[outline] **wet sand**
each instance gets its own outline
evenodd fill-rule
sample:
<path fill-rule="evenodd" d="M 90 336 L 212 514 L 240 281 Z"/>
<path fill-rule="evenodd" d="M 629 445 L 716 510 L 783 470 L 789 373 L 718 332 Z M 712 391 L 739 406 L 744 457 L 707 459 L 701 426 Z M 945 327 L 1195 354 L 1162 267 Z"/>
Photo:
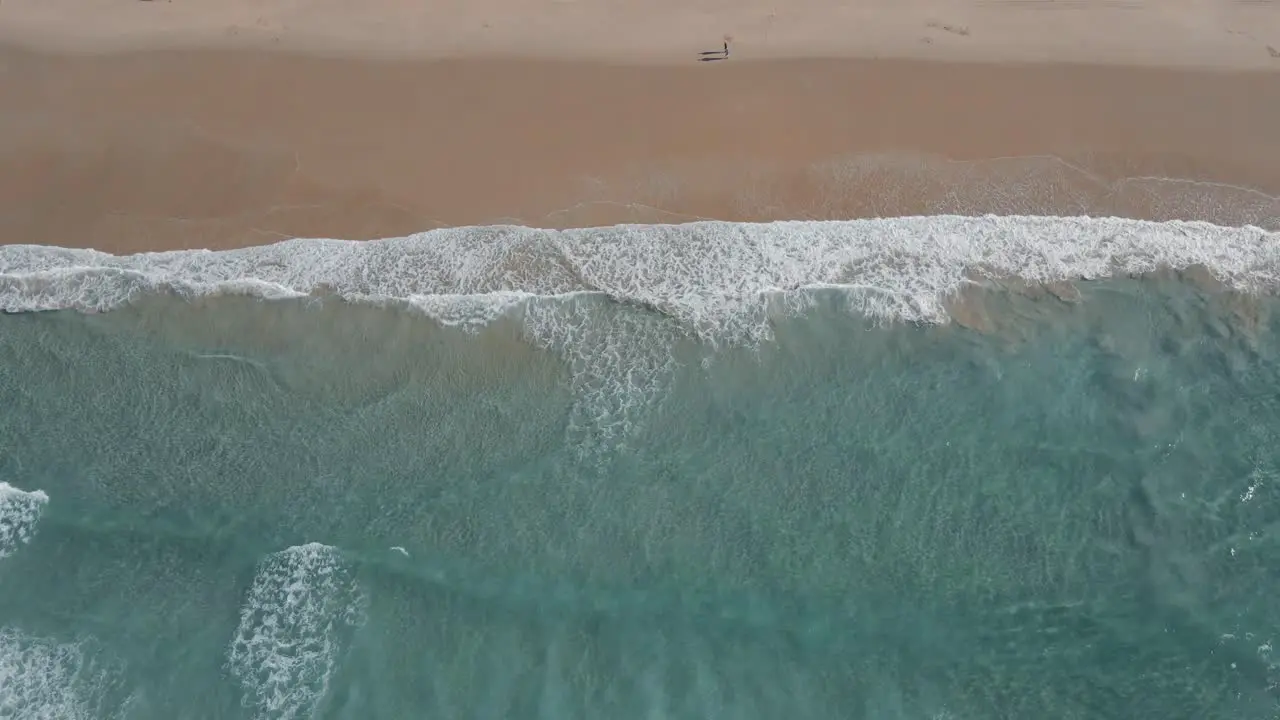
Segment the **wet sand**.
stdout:
<path fill-rule="evenodd" d="M 503 58 L 367 59 L 223 48 L 81 54 L 8 48 L 0 59 L 0 240 L 128 251 L 188 247 L 232 248 L 293 237 L 375 238 L 445 226 L 504 222 L 556 227 L 642 222 L 848 218 L 946 212 L 1120 215 L 1158 219 L 1181 218 L 1278 227 L 1280 217 L 1280 73 L 1247 70 L 859 59 L 766 59 L 671 65 Z"/>

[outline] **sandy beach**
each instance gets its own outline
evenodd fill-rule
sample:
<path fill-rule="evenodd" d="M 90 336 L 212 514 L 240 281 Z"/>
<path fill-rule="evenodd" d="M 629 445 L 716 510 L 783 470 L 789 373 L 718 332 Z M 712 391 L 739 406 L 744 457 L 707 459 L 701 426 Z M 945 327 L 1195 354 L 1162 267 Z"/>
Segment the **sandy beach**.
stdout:
<path fill-rule="evenodd" d="M 1015 720 L 1280 719 L 1280 260 L 1280 0 L 0 0 L 0 719 L 554 718 L 558 720 Z"/>
<path fill-rule="evenodd" d="M 6 0 L 0 17 L 0 242 L 92 247 L 117 252 L 183 247 L 234 247 L 294 237 L 374 238 L 445 226 L 502 222 L 554 227 L 712 218 L 730 220 L 825 219 L 944 213 L 1104 214 L 1278 226 L 1280 217 L 1280 4 L 1270 3 L 1075 1 L 863 3 L 673 3 L 490 0 L 422 6 L 391 0 L 354 5 L 265 1 L 221 3 L 79 0 L 53 7 L 26 0 Z M 699 64 L 696 53 L 718 47 L 725 33 L 733 37 L 728 60 Z"/>

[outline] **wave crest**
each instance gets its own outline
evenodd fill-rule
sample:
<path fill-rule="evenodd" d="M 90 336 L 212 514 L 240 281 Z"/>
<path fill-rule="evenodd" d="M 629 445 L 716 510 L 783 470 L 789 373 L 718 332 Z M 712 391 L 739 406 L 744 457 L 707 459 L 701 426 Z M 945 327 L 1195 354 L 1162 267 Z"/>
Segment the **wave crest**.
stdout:
<path fill-rule="evenodd" d="M 47 495 L 41 491 L 24 491 L 0 481 L 0 560 L 14 553 L 31 539 L 48 500 Z"/>

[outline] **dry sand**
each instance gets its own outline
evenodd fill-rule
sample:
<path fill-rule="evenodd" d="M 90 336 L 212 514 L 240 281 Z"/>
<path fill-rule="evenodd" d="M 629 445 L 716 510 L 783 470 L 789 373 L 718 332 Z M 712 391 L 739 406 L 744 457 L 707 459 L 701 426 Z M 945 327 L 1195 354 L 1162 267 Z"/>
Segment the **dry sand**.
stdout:
<path fill-rule="evenodd" d="M 661 63 L 683 62 L 690 54 L 719 44 L 722 33 L 733 34 L 741 58 L 863 57 L 1050 62 L 1066 61 L 1272 69 L 1278 64 L 1265 48 L 1280 48 L 1280 10 L 1273 0 L 61 0 L 4 0 L 0 5 L 0 40 L 73 51 L 202 45 L 261 47 L 367 56 L 434 58 L 491 55 Z"/>
<path fill-rule="evenodd" d="M 749 0 L 469 0 L 465 2 L 212 0 L 0 0 L 0 204 L 0 242 L 34 242 L 122 251 L 176 247 L 230 247 L 296 236 L 362 238 L 401 234 L 446 225 L 510 222 L 549 226 L 720 219 L 837 218 L 943 212 L 1008 212 L 1116 214 L 1280 226 L 1280 51 L 1280 3 L 1112 0 L 868 1 L 796 0 L 785 4 Z M 734 34 L 733 56 L 725 62 L 694 63 L 695 52 L 717 46 L 724 32 Z"/>

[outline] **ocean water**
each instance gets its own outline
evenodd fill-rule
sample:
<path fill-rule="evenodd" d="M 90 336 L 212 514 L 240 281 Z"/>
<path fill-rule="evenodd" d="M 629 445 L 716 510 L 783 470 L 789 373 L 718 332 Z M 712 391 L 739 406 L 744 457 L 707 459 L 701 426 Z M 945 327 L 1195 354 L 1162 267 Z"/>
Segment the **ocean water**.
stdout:
<path fill-rule="evenodd" d="M 234 252 L 180 252 L 123 257 L 59 248 L 0 246 L 0 718 L 504 718 L 1231 719 L 1280 718 L 1280 711 L 1280 394 L 1280 234 L 1253 227 L 1085 218 L 944 216 L 852 222 L 630 226 L 563 232 L 510 227 L 463 228 L 369 243 L 305 239 Z"/>

